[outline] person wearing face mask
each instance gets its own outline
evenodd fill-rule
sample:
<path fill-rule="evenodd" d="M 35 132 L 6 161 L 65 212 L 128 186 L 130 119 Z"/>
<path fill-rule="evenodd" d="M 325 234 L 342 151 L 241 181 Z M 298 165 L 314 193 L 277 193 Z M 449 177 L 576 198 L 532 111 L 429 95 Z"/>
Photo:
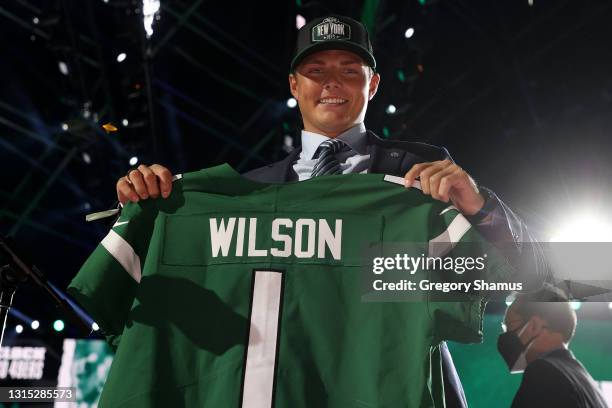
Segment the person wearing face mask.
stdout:
<path fill-rule="evenodd" d="M 568 347 L 576 328 L 576 315 L 562 291 L 554 287 L 548 285 L 536 292 L 519 295 L 507 309 L 503 324 L 504 332 L 498 337 L 498 350 L 508 367 L 511 373 L 523 373 L 522 381 L 512 403 L 512 408 L 604 408 L 608 407 L 591 376 L 585 368 L 575 357 Z"/>

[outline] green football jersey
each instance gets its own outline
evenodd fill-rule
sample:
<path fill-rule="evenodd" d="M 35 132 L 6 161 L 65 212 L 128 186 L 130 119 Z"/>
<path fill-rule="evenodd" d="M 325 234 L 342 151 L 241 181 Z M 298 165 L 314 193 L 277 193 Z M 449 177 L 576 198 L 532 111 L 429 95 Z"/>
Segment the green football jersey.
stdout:
<path fill-rule="evenodd" d="M 425 297 L 419 302 L 363 302 L 360 276 L 364 261 L 364 248 L 373 243 L 390 242 L 483 241 L 458 211 L 421 193 L 417 188 L 406 189 L 401 178 L 376 174 L 355 174 L 327 176 L 294 183 L 266 184 L 246 180 L 226 164 L 184 175 L 174 182 L 172 193 L 168 199 L 147 200 L 125 206 L 117 222 L 71 282 L 68 292 L 95 318 L 116 353 L 100 402 L 101 407 L 417 407 L 443 406 L 443 387 L 438 345 L 444 340 L 480 342 L 484 300 L 478 293 L 465 293 L 459 302 L 435 302 Z"/>

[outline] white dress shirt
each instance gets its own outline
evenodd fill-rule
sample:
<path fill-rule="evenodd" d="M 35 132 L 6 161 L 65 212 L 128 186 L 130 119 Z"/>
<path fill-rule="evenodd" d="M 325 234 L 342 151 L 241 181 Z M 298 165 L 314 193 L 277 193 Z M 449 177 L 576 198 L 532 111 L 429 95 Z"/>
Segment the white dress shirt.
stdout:
<path fill-rule="evenodd" d="M 340 134 L 335 138 L 343 141 L 348 147 L 339 152 L 336 156 L 340 163 L 342 174 L 353 173 L 366 173 L 369 166 L 370 157 L 367 146 L 367 135 L 365 125 L 360 123 Z M 331 138 L 326 136 L 308 131 L 302 130 L 301 135 L 301 140 L 302 150 L 297 161 L 293 166 L 294 171 L 297 173 L 299 181 L 306 180 L 310 178 L 317 159 L 313 159 L 314 154 L 321 143 Z"/>

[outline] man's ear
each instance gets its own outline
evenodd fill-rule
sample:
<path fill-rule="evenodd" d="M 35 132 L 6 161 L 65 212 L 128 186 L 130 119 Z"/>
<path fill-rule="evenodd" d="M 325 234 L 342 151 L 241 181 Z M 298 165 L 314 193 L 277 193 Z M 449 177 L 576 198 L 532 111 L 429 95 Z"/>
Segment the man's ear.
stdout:
<path fill-rule="evenodd" d="M 372 99 L 376 93 L 377 92 L 380 81 L 381 78 L 379 73 L 374 73 L 370 81 L 369 88 L 369 99 L 367 100 L 372 100 Z"/>
<path fill-rule="evenodd" d="M 529 339 L 540 334 L 547 324 L 545 320 L 535 314 L 530 320 L 528 325 L 523 336 Z"/>
<path fill-rule="evenodd" d="M 288 79 L 289 83 L 290 91 L 293 97 L 297 100 L 298 100 L 297 86 L 297 77 L 294 73 L 290 74 L 289 75 Z"/>

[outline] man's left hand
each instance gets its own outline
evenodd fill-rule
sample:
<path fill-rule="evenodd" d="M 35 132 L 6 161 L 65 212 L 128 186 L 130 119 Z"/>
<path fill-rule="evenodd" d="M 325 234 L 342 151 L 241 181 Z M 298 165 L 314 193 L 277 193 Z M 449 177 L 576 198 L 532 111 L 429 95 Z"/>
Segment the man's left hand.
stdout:
<path fill-rule="evenodd" d="M 406 187 L 411 187 L 416 177 L 420 178 L 422 192 L 427 195 L 431 195 L 432 198 L 445 202 L 451 201 L 454 206 L 464 215 L 475 215 L 484 205 L 485 201 L 484 197 L 480 194 L 475 182 L 468 173 L 452 161 L 448 160 L 420 163 L 416 164 L 404 175 Z"/>

